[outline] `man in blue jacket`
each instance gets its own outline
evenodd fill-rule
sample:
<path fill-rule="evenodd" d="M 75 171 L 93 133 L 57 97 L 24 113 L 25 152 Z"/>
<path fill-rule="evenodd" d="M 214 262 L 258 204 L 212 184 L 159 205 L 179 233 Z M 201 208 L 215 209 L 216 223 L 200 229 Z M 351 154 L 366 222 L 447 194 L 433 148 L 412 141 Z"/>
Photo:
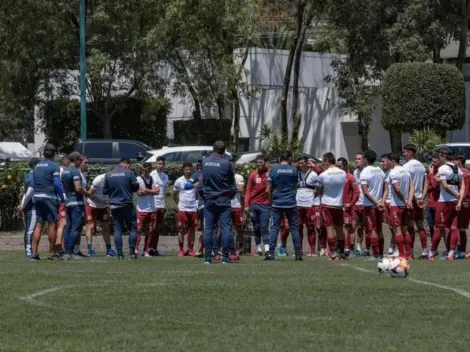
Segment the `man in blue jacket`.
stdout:
<path fill-rule="evenodd" d="M 133 194 L 139 190 L 140 186 L 134 173 L 129 168 L 131 163 L 129 159 L 121 159 L 119 163 L 114 170 L 108 172 L 106 176 L 103 190 L 103 194 L 108 196 L 110 206 L 113 218 L 114 230 L 114 238 L 116 249 L 118 253 L 118 260 L 124 259 L 123 252 L 122 229 L 124 223 L 129 232 L 129 259 L 132 260 L 138 259 L 135 250 L 137 235 L 137 220 L 136 211 L 133 202 Z"/>
<path fill-rule="evenodd" d="M 283 216 L 287 217 L 295 252 L 295 260 L 302 260 L 300 237 L 298 226 L 298 215 L 296 199 L 296 192 L 297 184 L 299 179 L 298 174 L 298 169 L 290 164 L 292 157 L 290 151 L 284 151 L 280 157 L 280 164 L 272 168 L 269 173 L 267 191 L 271 198 L 271 203 L 272 225 L 270 237 L 270 245 L 269 252 L 266 253 L 265 260 L 274 260 L 274 252 L 276 245 L 281 223 Z"/>
<path fill-rule="evenodd" d="M 43 154 L 44 159 L 39 162 L 34 169 L 33 173 L 34 183 L 34 200 L 36 212 L 36 219 L 37 221 L 33 235 L 31 260 L 39 260 L 38 251 L 39 244 L 43 227 L 46 221 L 48 224 L 49 249 L 50 253 L 48 260 L 53 260 L 56 258 L 55 253 L 55 247 L 57 227 L 59 200 L 65 204 L 64 196 L 60 179 L 60 170 L 58 165 L 53 161 L 56 153 L 55 147 L 51 144 L 47 144 L 44 148 Z"/>
<path fill-rule="evenodd" d="M 231 207 L 231 200 L 237 192 L 235 184 L 234 173 L 232 163 L 223 157 L 225 153 L 225 144 L 221 141 L 216 141 L 213 147 L 213 154 L 203 160 L 202 171 L 202 181 L 204 204 L 204 234 L 205 256 L 205 263 L 209 265 L 212 261 L 212 252 L 217 250 L 216 227 L 220 220 L 222 240 L 222 263 L 226 264 L 230 262 L 229 257 L 229 250 L 233 241 L 232 230 Z"/>

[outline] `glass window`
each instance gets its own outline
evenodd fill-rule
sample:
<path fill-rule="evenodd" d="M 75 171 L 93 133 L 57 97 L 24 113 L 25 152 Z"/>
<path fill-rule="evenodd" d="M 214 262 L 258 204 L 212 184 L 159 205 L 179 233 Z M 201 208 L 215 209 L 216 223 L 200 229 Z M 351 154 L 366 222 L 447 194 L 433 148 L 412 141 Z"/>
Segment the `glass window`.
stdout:
<path fill-rule="evenodd" d="M 138 155 L 138 153 L 142 153 L 143 156 L 146 155 L 146 151 L 140 146 L 136 144 L 130 143 L 119 143 L 119 150 L 120 158 L 123 158 L 136 159 Z"/>
<path fill-rule="evenodd" d="M 89 158 L 108 159 L 113 158 L 113 145 L 110 141 L 110 143 L 85 143 L 84 150 L 84 155 L 85 155 Z"/>
<path fill-rule="evenodd" d="M 164 156 L 166 162 L 175 162 L 178 160 L 175 160 L 177 156 L 178 153 L 174 152 L 172 153 L 168 153 L 163 155 L 163 158 Z"/>
<path fill-rule="evenodd" d="M 181 157 L 182 160 L 177 160 L 182 162 L 187 161 L 194 163 L 195 163 L 202 158 L 202 154 L 201 151 L 190 151 L 188 152 L 180 153 Z"/>

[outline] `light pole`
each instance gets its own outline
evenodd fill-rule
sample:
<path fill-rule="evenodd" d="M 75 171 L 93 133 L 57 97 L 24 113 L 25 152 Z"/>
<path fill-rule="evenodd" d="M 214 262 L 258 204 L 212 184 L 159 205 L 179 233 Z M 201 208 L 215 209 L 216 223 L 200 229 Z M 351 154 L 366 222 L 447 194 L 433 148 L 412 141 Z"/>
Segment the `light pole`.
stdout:
<path fill-rule="evenodd" d="M 85 0 L 79 0 L 79 9 L 80 41 L 80 118 L 81 124 L 80 135 L 82 140 L 87 139 L 87 124 L 86 101 L 86 70 L 87 72 L 86 63 L 85 41 L 86 39 L 86 15 Z"/>

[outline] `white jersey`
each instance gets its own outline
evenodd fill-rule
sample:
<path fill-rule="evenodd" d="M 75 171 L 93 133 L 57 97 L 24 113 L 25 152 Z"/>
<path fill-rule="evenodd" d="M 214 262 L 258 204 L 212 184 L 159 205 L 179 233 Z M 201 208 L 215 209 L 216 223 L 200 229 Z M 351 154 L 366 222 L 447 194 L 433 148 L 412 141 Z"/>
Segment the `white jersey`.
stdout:
<path fill-rule="evenodd" d="M 236 195 L 232 198 L 231 203 L 231 208 L 242 208 L 241 203 L 241 197 L 240 192 L 237 191 Z M 235 185 L 236 187 L 240 186 L 244 186 L 244 180 L 243 176 L 239 175 L 240 174 L 236 174 L 234 175 L 235 181 Z"/>
<path fill-rule="evenodd" d="M 167 174 L 164 172 L 158 172 L 156 170 L 152 171 L 150 175 L 153 179 L 155 185 L 159 184 L 160 190 L 159 195 L 154 195 L 155 207 L 158 209 L 165 208 L 165 201 L 168 184 L 169 179 Z"/>
<path fill-rule="evenodd" d="M 442 180 L 446 180 L 449 184 L 449 181 L 453 180 L 457 174 L 462 178 L 463 174 L 461 170 L 452 163 L 447 163 L 439 167 L 438 171 L 439 179 Z M 442 184 L 440 186 L 440 193 L 439 202 L 457 202 L 457 198 L 449 193 L 445 190 Z M 453 192 L 458 193 L 459 191 L 459 185 L 448 185 Z M 454 172 L 453 167 L 456 168 L 457 173 Z"/>
<path fill-rule="evenodd" d="M 369 194 L 376 200 L 379 201 L 383 198 L 383 186 L 385 178 L 385 174 L 381 168 L 372 166 L 367 166 L 362 170 L 360 179 L 361 185 L 367 185 Z M 364 196 L 363 203 L 364 207 L 370 207 L 375 206 L 375 203 L 372 203 L 368 198 Z"/>
<path fill-rule="evenodd" d="M 423 196 L 424 182 L 426 175 L 426 170 L 422 163 L 415 159 L 412 159 L 402 166 L 410 173 L 415 189 L 415 197 L 418 199 L 422 199 Z"/>
<path fill-rule="evenodd" d="M 353 174 L 356 180 L 356 183 L 359 189 L 360 193 L 358 200 L 356 203 L 356 205 L 361 206 L 363 205 L 364 196 L 362 191 L 360 178 L 363 170 L 365 169 L 357 169 L 355 170 L 354 170 Z"/>
<path fill-rule="evenodd" d="M 91 189 L 95 191 L 95 198 L 106 201 L 109 198 L 103 194 L 103 191 L 106 174 L 103 174 L 96 176 L 93 180 L 91 187 Z M 106 208 L 106 205 L 99 203 L 95 202 L 95 201 L 89 198 L 87 198 L 87 202 L 90 206 L 94 208 L 98 208 L 102 209 Z"/>
<path fill-rule="evenodd" d="M 174 184 L 173 190 L 179 192 L 179 197 L 178 210 L 180 211 L 193 212 L 197 212 L 196 191 L 195 187 L 190 190 L 185 190 L 184 187 L 188 180 L 183 176 L 179 177 Z"/>
<path fill-rule="evenodd" d="M 305 173 L 299 171 L 299 179 L 296 197 L 297 206 L 302 207 L 309 208 L 313 206 L 314 204 L 315 191 L 313 187 L 319 186 L 319 178 L 316 172 L 310 170 Z"/>
<path fill-rule="evenodd" d="M 319 179 L 321 185 L 323 189 L 322 200 L 322 205 L 341 208 L 343 207 L 343 193 L 346 182 L 346 172 L 334 166 L 335 167 L 328 168 L 327 170 L 320 174 Z"/>
<path fill-rule="evenodd" d="M 386 204 L 391 204 L 392 192 L 392 187 L 390 176 L 390 171 L 392 170 L 389 170 L 385 172 L 385 176 L 384 183 L 388 185 L 389 191 L 386 201 Z M 361 190 L 362 192 L 362 189 Z"/>
<path fill-rule="evenodd" d="M 394 187 L 395 183 L 399 185 L 401 193 L 406 201 L 409 196 L 410 185 L 412 181 L 410 173 L 402 166 L 396 166 L 390 171 L 389 175 L 390 181 L 390 187 L 391 189 L 389 193 L 392 195 L 391 202 L 391 206 L 405 207 L 407 205 L 398 197 Z"/>
<path fill-rule="evenodd" d="M 137 195 L 137 211 L 141 212 L 145 212 L 147 213 L 156 211 L 154 196 L 153 194 L 143 195 L 144 196 Z M 142 176 L 137 176 L 137 180 L 141 189 L 153 189 L 155 185 L 152 176 L 146 179 Z"/>

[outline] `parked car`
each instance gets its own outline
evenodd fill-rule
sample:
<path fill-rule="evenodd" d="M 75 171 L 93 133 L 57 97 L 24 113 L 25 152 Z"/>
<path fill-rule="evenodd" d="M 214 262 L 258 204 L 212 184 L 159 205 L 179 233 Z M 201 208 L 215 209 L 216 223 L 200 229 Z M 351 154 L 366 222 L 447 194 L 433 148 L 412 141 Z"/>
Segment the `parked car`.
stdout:
<path fill-rule="evenodd" d="M 437 145 L 433 150 L 433 151 L 437 151 L 439 149 L 446 147 L 450 149 L 454 154 L 461 154 L 465 155 L 466 160 L 466 164 L 470 164 L 470 143 L 447 143 L 445 144 Z"/>
<path fill-rule="evenodd" d="M 213 146 L 182 146 L 180 147 L 170 147 L 164 148 L 157 150 L 152 150 L 148 152 L 148 157 L 143 160 L 145 162 L 156 162 L 157 157 L 161 156 L 165 157 L 166 162 L 174 162 L 181 163 L 185 161 L 189 161 L 194 163 L 206 156 L 210 155 L 213 150 Z M 226 151 L 226 155 L 231 158 L 232 154 L 231 153 Z"/>
<path fill-rule="evenodd" d="M 262 152 L 255 152 L 251 151 L 249 152 L 241 153 L 237 154 L 235 158 L 236 162 L 234 162 L 238 165 L 240 165 L 250 163 L 256 163 L 256 157 L 260 154 L 262 154 Z M 315 162 L 319 164 L 321 163 L 321 159 L 318 158 L 304 153 L 299 154 L 315 161 Z M 277 158 L 272 158 L 268 161 L 272 164 L 276 164 L 278 162 Z"/>
<path fill-rule="evenodd" d="M 88 139 L 86 140 L 80 140 L 75 144 L 74 151 L 77 151 L 88 157 L 90 163 L 114 164 L 122 158 L 128 158 L 133 162 L 138 162 L 144 159 L 152 148 L 141 142 L 132 140 L 106 139 Z"/>

